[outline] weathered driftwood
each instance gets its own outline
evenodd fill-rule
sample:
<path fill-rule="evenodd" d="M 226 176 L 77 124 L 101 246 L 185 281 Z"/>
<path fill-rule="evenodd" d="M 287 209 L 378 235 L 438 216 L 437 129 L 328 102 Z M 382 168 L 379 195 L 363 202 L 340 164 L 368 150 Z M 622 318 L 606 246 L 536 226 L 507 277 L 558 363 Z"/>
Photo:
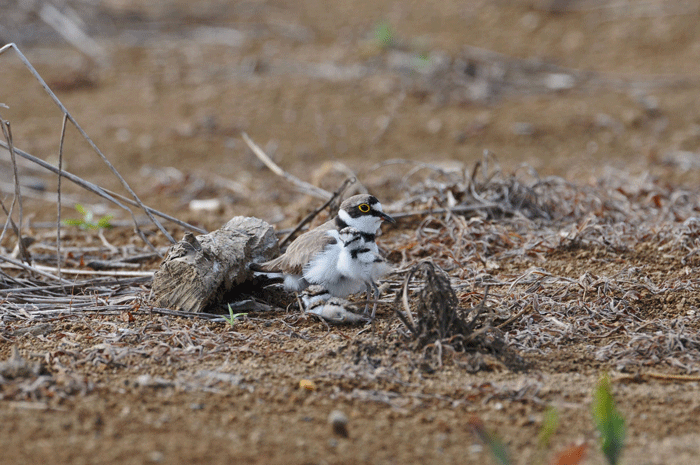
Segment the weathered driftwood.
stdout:
<path fill-rule="evenodd" d="M 218 303 L 228 291 L 253 277 L 248 265 L 254 261 L 266 261 L 279 255 L 278 241 L 271 226 L 260 219 L 249 217 L 235 217 L 220 229 L 205 235 L 195 236 L 188 232 L 183 239 L 172 247 L 153 278 L 152 293 L 152 303 L 157 306 L 192 312 L 201 312 L 208 306 Z"/>

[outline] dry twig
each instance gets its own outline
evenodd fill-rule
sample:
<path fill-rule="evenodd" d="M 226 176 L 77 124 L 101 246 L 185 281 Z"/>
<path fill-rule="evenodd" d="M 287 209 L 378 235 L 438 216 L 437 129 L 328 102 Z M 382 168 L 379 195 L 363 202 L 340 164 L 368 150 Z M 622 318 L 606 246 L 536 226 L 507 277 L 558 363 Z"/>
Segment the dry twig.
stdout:
<path fill-rule="evenodd" d="M 140 208 L 142 208 L 151 221 L 171 243 L 176 242 L 162 225 L 145 206 L 137 195 L 126 181 L 118 172 L 88 135 L 73 117 L 49 87 L 44 80 L 24 55 L 14 43 L 10 43 L 0 48 L 0 55 L 8 50 L 13 50 L 21 61 L 52 99 L 59 108 L 64 116 L 70 121 L 84 139 L 118 179 L 127 192 L 131 195 Z M 133 219 L 135 230 L 144 242 L 155 250 L 139 227 L 136 217 L 133 211 L 122 204 L 120 206 L 129 212 Z"/>
<path fill-rule="evenodd" d="M 323 204 L 308 215 L 290 232 L 280 241 L 279 246 L 282 247 L 288 243 L 294 236 L 300 230 L 308 223 L 314 219 L 317 215 L 335 201 L 342 197 L 343 194 L 348 187 L 356 182 L 356 178 L 347 178 L 342 184 L 332 195 L 333 196 Z"/>
<path fill-rule="evenodd" d="M 259 159 L 274 173 L 279 176 L 284 178 L 298 188 L 302 192 L 316 197 L 325 200 L 332 198 L 332 193 L 308 183 L 285 171 L 278 165 L 256 144 L 252 140 L 245 132 L 241 134 L 243 139 L 256 156 Z"/>

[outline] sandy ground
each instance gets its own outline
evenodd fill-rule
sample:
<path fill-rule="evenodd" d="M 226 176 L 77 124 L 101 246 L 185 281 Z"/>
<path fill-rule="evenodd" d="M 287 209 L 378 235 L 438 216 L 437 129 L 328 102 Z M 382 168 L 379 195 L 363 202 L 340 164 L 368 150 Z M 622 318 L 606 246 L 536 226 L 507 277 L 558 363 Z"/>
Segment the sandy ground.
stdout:
<path fill-rule="evenodd" d="M 318 203 L 260 164 L 239 136 L 244 130 L 287 172 L 332 191 L 349 172 L 390 208 L 404 205 L 414 161 L 470 170 L 487 149 L 495 155 L 505 173 L 514 173 L 523 162 L 544 177 L 556 174 L 580 187 L 599 188 L 607 175 L 622 179 L 618 191 L 634 208 L 687 202 L 687 207 L 667 224 L 682 225 L 696 210 L 700 136 L 698 7 L 691 2 L 628 4 L 604 1 L 335 2 L 167 2 L 152 6 L 114 0 L 73 7 L 99 48 L 92 59 L 67 43 L 33 13 L 8 4 L 10 14 L 1 19 L 0 39 L 16 42 L 67 109 L 146 204 L 211 231 L 236 215 L 256 215 L 281 229 L 293 226 Z M 672 319 L 681 336 L 678 365 L 662 357 L 629 366 L 593 351 L 614 343 L 636 348 L 623 328 L 633 320 L 611 320 L 589 339 L 571 334 L 535 351 L 518 339 L 526 320 L 510 323 L 503 330 L 525 362 L 523 368 L 489 357 L 476 372 L 453 360 L 438 369 L 421 368 L 420 356 L 398 348 L 390 297 L 382 304 L 376 327 L 330 327 L 295 312 L 256 315 L 236 325 L 156 314 L 142 308 L 123 314 L 73 315 L 39 321 L 17 315 L 1 301 L 0 359 L 9 359 L 12 346 L 43 369 L 2 383 L 0 406 L 0 463 L 495 463 L 468 424 L 476 416 L 505 442 L 515 463 L 545 463 L 571 443 L 589 444 L 587 464 L 604 464 L 590 412 L 591 394 L 601 371 L 611 372 L 615 396 L 629 426 L 623 464 L 686 464 L 700 461 L 697 381 L 649 375 L 697 375 L 695 260 L 680 249 L 663 248 L 654 224 L 639 223 L 639 244 L 631 244 L 624 220 L 616 220 L 625 249 L 602 243 L 535 250 L 531 258 L 507 254 L 522 244 L 523 231 L 507 225 L 511 238 L 486 249 L 479 269 L 506 283 L 535 266 L 576 281 L 588 275 L 620 285 L 637 268 L 653 283 L 648 294 L 639 290 L 627 311 L 639 326 Z M 62 115 L 11 51 L 0 59 L 0 115 L 11 122 L 15 145 L 41 159 L 57 162 Z M 66 169 L 98 185 L 117 190 L 121 185 L 71 126 L 63 149 Z M 40 223 L 55 219 L 55 179 L 27 166 L 23 175 L 45 190 L 25 194 L 24 214 L 36 236 L 52 233 Z M 77 215 L 70 206 L 80 201 L 98 215 L 114 214 L 116 224 L 127 224 L 130 215 L 66 184 L 64 216 Z M 394 263 L 402 260 L 399 250 L 419 224 L 403 220 L 380 238 Z M 538 450 L 537 435 L 548 405 L 558 409 L 561 423 L 546 451 Z M 119 247 L 138 243 L 129 225 L 110 230 L 107 239 Z M 562 311 L 553 288 L 544 282 L 540 291 L 543 311 Z M 347 437 L 334 433 L 327 419 L 334 409 L 348 416 Z M 94 233 L 66 235 L 68 246 L 102 247 Z M 221 202 L 212 212 L 189 210 L 191 200 L 214 198 Z M 458 292 L 462 305 L 476 305 L 484 289 Z M 156 270 L 158 259 L 141 262 L 140 270 Z M 11 202 L 12 186 L 3 184 L 3 202 Z M 11 182 L 9 165 L 2 164 L 2 182 Z M 516 298 L 500 287 L 494 300 Z M 299 388 L 302 379 L 315 382 L 315 389 Z M 584 215 L 570 222 L 585 230 Z M 155 244 L 168 245 L 164 238 L 154 233 Z"/>

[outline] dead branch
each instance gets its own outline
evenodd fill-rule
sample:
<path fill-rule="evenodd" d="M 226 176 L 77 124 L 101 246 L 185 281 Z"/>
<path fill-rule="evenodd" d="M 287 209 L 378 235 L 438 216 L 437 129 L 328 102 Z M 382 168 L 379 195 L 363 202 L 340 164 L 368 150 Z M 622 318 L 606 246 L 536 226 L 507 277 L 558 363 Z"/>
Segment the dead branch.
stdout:
<path fill-rule="evenodd" d="M 56 229 L 57 241 L 56 245 L 57 255 L 57 259 L 56 264 L 59 278 L 62 278 L 61 269 L 61 191 L 61 183 L 62 177 L 60 173 L 57 177 L 57 218 Z M 62 171 L 63 161 L 63 150 L 67 121 L 67 117 L 65 114 L 62 120 L 61 136 L 60 136 L 58 156 L 59 161 L 58 164 L 58 169 L 59 173 Z"/>
<path fill-rule="evenodd" d="M 13 169 L 14 189 L 14 196 L 8 213 L 3 204 L 3 207 L 17 237 L 20 254 L 25 263 L 29 263 L 29 257 L 22 239 L 23 215 L 23 205 L 18 172 L 10 122 L 0 117 L 0 124 L 2 127 L 2 131 L 6 141 L 10 155 Z M 15 204 L 18 204 L 18 225 L 15 225 L 11 218 Z"/>
<path fill-rule="evenodd" d="M 280 241 L 279 246 L 284 247 L 294 236 L 300 230 L 308 223 L 314 219 L 318 214 L 335 201 L 342 197 L 343 193 L 347 190 L 348 187 L 356 182 L 356 178 L 352 177 L 345 180 L 339 188 L 333 193 L 331 198 L 304 218 L 299 224 Z"/>
<path fill-rule="evenodd" d="M 172 237 L 162 225 L 145 206 L 140 199 L 125 180 L 83 129 L 73 117 L 49 87 L 44 80 L 29 61 L 14 43 L 10 43 L 0 48 L 0 55 L 10 49 L 14 50 L 18 57 L 51 98 L 60 109 L 65 117 L 71 122 L 94 151 L 113 173 L 138 205 L 146 214 L 152 222 L 171 243 L 175 242 Z M 121 207 L 128 211 L 132 217 L 135 229 L 143 241 L 153 249 L 155 249 L 140 229 L 134 211 L 122 204 Z"/>
<path fill-rule="evenodd" d="M 156 306 L 174 308 L 178 310 L 199 312 L 210 306 L 219 304 L 226 295 L 238 286 L 252 279 L 253 274 L 249 266 L 252 262 L 258 262 L 268 260 L 279 254 L 277 240 L 270 225 L 256 218 L 242 217 L 234 217 L 223 227 L 209 234 L 196 237 L 187 231 L 182 240 L 170 249 L 167 256 L 154 276 L 151 299 Z"/>
<path fill-rule="evenodd" d="M 72 45 L 82 52 L 89 56 L 97 62 L 104 62 L 106 55 L 104 48 L 81 29 L 77 23 L 67 16 L 61 13 L 56 7 L 49 3 L 45 3 L 40 8 L 38 14 L 39 18 L 51 27 Z"/>
<path fill-rule="evenodd" d="M 125 210 L 129 210 L 123 203 L 138 207 L 139 203 L 114 192 L 96 185 L 69 172 L 60 169 L 26 152 L 15 147 L 14 150 L 16 154 L 42 167 L 49 171 L 69 180 L 75 184 L 103 198 Z M 145 207 L 147 211 L 156 216 L 160 217 L 194 232 L 201 233 L 205 233 L 208 231 L 180 220 L 150 207 Z M 8 150 L 8 145 L 0 140 L 0 146 Z M 142 226 L 143 223 L 136 221 L 135 225 Z"/>
<path fill-rule="evenodd" d="M 252 140 L 244 131 L 241 136 L 243 139 L 256 156 L 261 161 L 274 173 L 279 176 L 284 178 L 298 188 L 302 192 L 324 200 L 332 198 L 332 193 L 308 183 L 285 171 L 280 167 L 256 144 Z"/>
<path fill-rule="evenodd" d="M 696 382 L 700 381 L 700 376 L 696 375 L 683 375 L 667 374 L 655 372 L 648 372 L 640 374 L 651 378 L 672 381 L 677 381 Z"/>

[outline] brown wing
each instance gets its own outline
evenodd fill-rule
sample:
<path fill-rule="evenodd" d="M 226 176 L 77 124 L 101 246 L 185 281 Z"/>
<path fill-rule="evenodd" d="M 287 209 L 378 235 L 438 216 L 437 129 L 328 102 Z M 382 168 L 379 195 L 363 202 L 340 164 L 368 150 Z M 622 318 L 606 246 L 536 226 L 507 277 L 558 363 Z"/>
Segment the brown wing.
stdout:
<path fill-rule="evenodd" d="M 270 272 L 280 272 L 299 275 L 303 274 L 303 267 L 310 261 L 313 256 L 321 251 L 329 244 L 335 243 L 335 239 L 327 234 L 328 231 L 333 229 L 335 225 L 333 221 L 329 221 L 301 235 L 290 244 L 284 254 L 270 261 L 261 264 L 255 267 L 261 271 Z"/>

